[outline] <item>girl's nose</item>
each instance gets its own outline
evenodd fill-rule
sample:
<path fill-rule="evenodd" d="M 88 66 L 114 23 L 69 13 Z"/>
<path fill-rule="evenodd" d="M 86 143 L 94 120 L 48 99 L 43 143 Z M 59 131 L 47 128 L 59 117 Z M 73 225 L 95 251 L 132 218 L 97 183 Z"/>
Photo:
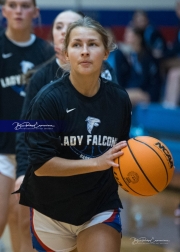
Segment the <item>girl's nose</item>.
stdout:
<path fill-rule="evenodd" d="M 81 54 L 82 53 L 84 55 L 89 55 L 88 45 L 87 47 L 86 43 L 85 45 L 83 45 Z"/>
<path fill-rule="evenodd" d="M 22 9 L 20 5 L 19 4 L 16 8 L 16 12 L 18 12 L 18 13 L 22 11 Z"/>

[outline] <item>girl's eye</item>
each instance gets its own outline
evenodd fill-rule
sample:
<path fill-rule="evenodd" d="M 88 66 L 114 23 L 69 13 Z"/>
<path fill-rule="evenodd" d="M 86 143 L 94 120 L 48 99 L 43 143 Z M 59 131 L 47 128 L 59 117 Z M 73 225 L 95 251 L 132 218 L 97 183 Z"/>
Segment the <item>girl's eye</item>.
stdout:
<path fill-rule="evenodd" d="M 94 43 L 90 43 L 90 46 L 98 46 Z"/>
<path fill-rule="evenodd" d="M 61 30 L 63 27 L 61 25 L 57 25 L 56 28 L 56 30 Z"/>
<path fill-rule="evenodd" d="M 14 3 L 10 3 L 9 6 L 10 7 L 14 9 L 16 6 Z"/>
<path fill-rule="evenodd" d="M 72 45 L 74 46 L 72 47 L 80 47 L 80 44 L 76 43 Z"/>
<path fill-rule="evenodd" d="M 25 3 L 21 5 L 21 8 L 26 9 L 30 8 L 30 5 L 26 3 Z M 14 3 L 10 3 L 9 6 L 10 8 L 15 9 L 17 8 L 17 5 Z"/>
<path fill-rule="evenodd" d="M 26 9 L 31 7 L 30 6 L 29 4 L 28 4 L 22 4 L 22 8 Z"/>

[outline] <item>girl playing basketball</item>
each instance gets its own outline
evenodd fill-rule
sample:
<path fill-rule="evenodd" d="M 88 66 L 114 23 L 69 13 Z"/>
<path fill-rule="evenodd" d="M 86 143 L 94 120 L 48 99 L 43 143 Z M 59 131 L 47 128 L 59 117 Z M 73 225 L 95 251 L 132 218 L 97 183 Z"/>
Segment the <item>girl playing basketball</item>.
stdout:
<path fill-rule="evenodd" d="M 126 145 L 126 141 L 129 137 L 129 133 L 131 113 L 131 104 L 127 93 L 119 86 L 100 77 L 103 60 L 107 59 L 109 52 L 112 48 L 105 30 L 99 23 L 86 17 L 71 24 L 67 32 L 65 40 L 65 55 L 70 67 L 70 73 L 65 73 L 62 78 L 44 87 L 32 101 L 27 116 L 27 120 L 41 120 L 46 124 L 57 125 L 53 131 L 42 130 L 38 132 L 26 132 L 26 140 L 28 145 L 30 163 L 20 190 L 20 204 L 31 207 L 31 227 L 33 246 L 37 251 L 57 251 L 100 252 L 120 252 L 121 232 L 120 209 L 122 205 L 117 192 L 118 186 L 113 175 L 112 166 L 118 166 L 113 160 L 123 154 L 122 150 Z"/>
<path fill-rule="evenodd" d="M 66 64 L 66 59 L 63 50 L 64 43 L 63 43 L 68 26 L 73 22 L 83 17 L 81 13 L 80 14 L 71 10 L 65 10 L 57 15 L 54 21 L 53 26 L 52 32 L 53 36 L 54 47 L 56 51 L 56 57 L 43 67 L 35 73 L 32 77 L 28 86 L 24 103 L 21 115 L 21 119 L 24 120 L 29 107 L 30 102 L 42 87 L 48 83 L 52 81 L 61 77 L 63 73 L 62 65 Z M 16 144 L 17 174 L 17 179 L 15 185 L 15 190 L 19 189 L 24 177 L 26 171 L 28 167 L 27 149 L 27 145 L 24 140 L 24 132 L 16 133 L 17 139 Z M 28 234 L 29 228 L 29 209 L 24 207 L 22 212 L 23 216 L 23 222 L 26 224 L 22 226 L 23 230 L 23 234 Z M 104 61 L 103 64 L 102 74 L 104 75 L 105 71 L 109 73 L 109 77 L 112 77 L 112 81 L 115 82 L 115 74 L 109 66 L 107 62 Z M 29 240 L 25 239 L 26 243 L 31 242 L 30 233 L 29 235 Z M 27 230 L 27 232 L 24 231 Z"/>
<path fill-rule="evenodd" d="M 56 53 L 56 57 L 50 62 L 35 73 L 32 77 L 28 86 L 26 95 L 22 110 L 21 119 L 24 120 L 31 101 L 41 88 L 52 81 L 57 79 L 61 77 L 63 73 L 63 69 L 62 68 L 65 63 L 66 65 L 66 59 L 63 50 L 64 42 L 63 42 L 69 25 L 73 22 L 83 17 L 81 13 L 80 14 L 71 10 L 67 10 L 58 14 L 54 21 L 52 30 L 54 46 Z M 16 146 L 17 162 L 17 177 L 15 191 L 19 188 L 23 180 L 25 172 L 26 172 L 28 164 L 27 155 L 27 148 L 25 144 L 24 137 L 24 133 L 18 133 L 17 136 Z M 108 63 L 104 61 L 103 64 L 103 68 L 101 73 L 104 77 L 106 71 L 107 73 L 108 71 L 110 79 L 114 82 L 116 82 L 116 78 L 115 73 Z"/>

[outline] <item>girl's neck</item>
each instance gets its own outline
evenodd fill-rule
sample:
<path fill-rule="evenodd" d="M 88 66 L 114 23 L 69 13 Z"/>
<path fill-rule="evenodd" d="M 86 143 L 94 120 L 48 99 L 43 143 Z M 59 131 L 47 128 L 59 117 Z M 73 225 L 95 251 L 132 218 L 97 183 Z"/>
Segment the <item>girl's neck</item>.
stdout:
<path fill-rule="evenodd" d="M 6 32 L 6 36 L 11 40 L 13 40 L 17 42 L 26 42 L 30 40 L 31 36 L 31 32 L 27 30 L 25 31 L 20 31 L 9 29 L 7 28 Z"/>
<path fill-rule="evenodd" d="M 85 96 L 91 97 L 95 95 L 98 91 L 100 87 L 100 81 L 99 74 L 95 74 L 92 76 L 78 76 L 71 73 L 70 72 L 70 77 L 69 77 L 72 84 L 76 89 L 78 92 Z"/>
<path fill-rule="evenodd" d="M 58 60 L 60 65 L 62 66 L 67 64 L 67 63 L 64 52 L 62 51 L 60 51 L 57 55 Z"/>
<path fill-rule="evenodd" d="M 67 64 L 66 60 L 64 58 L 64 60 L 61 58 L 57 57 L 58 61 L 59 61 L 59 65 L 62 66 Z"/>

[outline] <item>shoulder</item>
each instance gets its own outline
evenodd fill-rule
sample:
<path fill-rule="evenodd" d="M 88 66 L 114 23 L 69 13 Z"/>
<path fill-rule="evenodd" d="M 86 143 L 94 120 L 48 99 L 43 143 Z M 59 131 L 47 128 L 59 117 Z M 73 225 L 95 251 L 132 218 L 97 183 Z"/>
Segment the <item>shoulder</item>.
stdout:
<path fill-rule="evenodd" d="M 36 94 L 32 99 L 30 102 L 30 104 L 26 113 L 26 119 L 35 119 L 33 118 L 44 119 L 47 115 L 48 117 L 48 118 L 53 116 L 58 117 L 61 113 L 59 112 L 61 107 L 61 101 L 60 103 L 61 96 L 59 90 L 60 83 L 50 83 L 42 87 Z"/>
<path fill-rule="evenodd" d="M 47 53 L 52 55 L 53 56 L 55 54 L 54 49 L 50 42 L 47 41 L 36 36 L 36 41 L 35 39 L 34 45 L 38 47 L 40 51 L 42 51 L 46 50 Z"/>
<path fill-rule="evenodd" d="M 56 60 L 54 59 L 47 64 L 34 73 L 34 74 L 31 79 L 30 83 L 32 82 L 37 84 L 39 86 L 44 86 L 44 85 L 61 77 L 63 72 L 63 71 L 56 62 Z"/>
<path fill-rule="evenodd" d="M 39 105 L 41 105 L 49 102 L 55 100 L 53 101 L 60 100 L 63 96 L 63 91 L 66 86 L 66 78 L 63 76 L 57 80 L 47 84 L 42 87 L 36 96 L 33 102 Z"/>
<path fill-rule="evenodd" d="M 113 95 L 116 98 L 120 97 L 119 98 L 127 99 L 129 102 L 129 97 L 127 92 L 121 85 L 117 85 L 117 84 L 111 81 L 107 81 L 106 79 L 102 78 L 101 78 L 106 91 L 107 93 L 108 91 L 109 95 Z"/>
<path fill-rule="evenodd" d="M 127 114 L 131 113 L 132 109 L 132 105 L 128 94 L 126 90 L 120 85 L 118 85 L 115 83 L 108 81 L 102 79 L 103 83 L 103 84 L 105 87 L 105 91 L 106 95 L 104 95 L 108 101 L 110 105 L 111 104 L 113 104 L 117 109 L 121 109 L 120 108 L 127 112 Z"/>
<path fill-rule="evenodd" d="M 5 31 L 1 31 L 0 34 L 0 45 L 1 45 L 3 40 L 6 38 L 5 33 Z"/>
<path fill-rule="evenodd" d="M 29 108 L 26 114 L 26 117 L 29 118 L 34 118 L 34 116 L 38 115 L 40 119 L 42 115 L 47 115 L 51 116 L 52 114 L 58 116 L 62 113 L 58 112 L 61 110 L 62 105 L 61 101 L 62 93 L 60 92 L 60 88 L 61 84 L 59 80 L 58 81 L 51 83 L 48 84 L 42 87 L 36 94 L 32 100 L 31 100 Z"/>
<path fill-rule="evenodd" d="M 37 43 L 41 45 L 47 45 L 52 47 L 52 45 L 47 41 L 37 36 L 36 37 L 36 41 L 35 39 L 36 43 Z"/>
<path fill-rule="evenodd" d="M 37 78 L 41 76 L 47 76 L 48 78 L 48 73 L 52 71 L 53 68 L 55 72 L 56 69 L 58 69 L 58 66 L 55 60 L 56 59 L 52 59 L 49 63 L 46 64 L 36 71 L 32 77 L 32 79 Z"/>

